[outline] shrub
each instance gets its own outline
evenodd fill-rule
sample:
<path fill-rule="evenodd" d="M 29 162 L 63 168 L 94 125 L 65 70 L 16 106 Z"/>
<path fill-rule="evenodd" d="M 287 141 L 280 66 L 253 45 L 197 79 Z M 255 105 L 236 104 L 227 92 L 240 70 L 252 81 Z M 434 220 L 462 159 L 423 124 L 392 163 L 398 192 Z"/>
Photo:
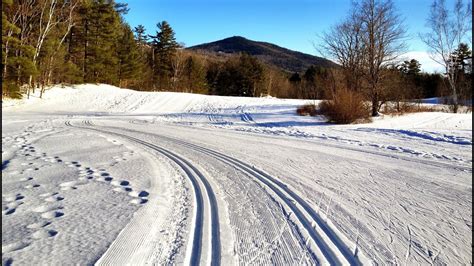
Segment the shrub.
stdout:
<path fill-rule="evenodd" d="M 347 124 L 355 122 L 361 122 L 370 121 L 370 106 L 364 101 L 364 97 L 360 94 L 352 91 L 346 90 L 340 90 L 335 92 L 333 100 L 328 100 L 322 101 L 319 105 L 319 113 L 327 118 L 329 122 L 332 122 L 338 124 Z"/>
<path fill-rule="evenodd" d="M 15 82 L 11 81 L 5 81 L 3 82 L 2 83 L 2 96 L 4 95 L 8 97 L 16 99 L 20 99 L 22 98 L 22 94 L 21 93 L 20 88 Z"/>
<path fill-rule="evenodd" d="M 297 108 L 297 113 L 298 115 L 307 116 L 313 116 L 317 115 L 316 105 L 314 104 L 306 104 Z"/>
<path fill-rule="evenodd" d="M 405 102 L 401 102 L 397 104 L 394 104 L 389 102 L 384 105 L 383 112 L 383 114 L 394 115 L 401 115 L 409 113 L 426 112 L 437 112 L 444 111 L 444 108 L 442 106 L 430 105 L 424 105 L 415 103 Z"/>

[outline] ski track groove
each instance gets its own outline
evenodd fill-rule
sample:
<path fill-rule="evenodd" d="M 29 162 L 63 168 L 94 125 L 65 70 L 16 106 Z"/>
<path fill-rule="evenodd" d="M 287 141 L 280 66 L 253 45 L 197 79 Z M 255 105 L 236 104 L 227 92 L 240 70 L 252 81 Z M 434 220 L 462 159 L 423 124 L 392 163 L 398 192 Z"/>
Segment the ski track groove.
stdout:
<path fill-rule="evenodd" d="M 148 142 L 126 135 L 108 131 L 90 128 L 94 126 L 91 121 L 86 120 L 82 122 L 89 127 L 73 126 L 70 121 L 66 121 L 65 125 L 77 128 L 92 130 L 124 138 L 147 147 L 164 155 L 178 165 L 186 174 L 193 188 L 196 205 L 193 212 L 192 233 L 186 253 L 185 260 L 185 265 L 197 265 L 201 264 L 205 217 L 204 214 L 205 211 L 209 212 L 210 220 L 207 225 L 209 234 L 207 246 L 210 254 L 205 255 L 210 265 L 220 265 L 220 242 L 217 200 L 212 189 L 210 184 L 201 172 L 197 169 L 189 162 L 183 158 L 165 149 Z M 113 255 L 119 252 L 127 252 L 123 250 L 120 250 L 121 246 L 115 247 L 112 242 L 111 248 L 115 250 L 107 250 L 103 257 L 99 259 L 98 264 L 109 265 L 108 261 L 113 261 Z M 202 182 L 206 196 L 205 200 L 202 194 L 202 190 L 199 182 Z M 136 246 L 132 252 L 136 250 L 140 242 L 136 242 Z"/>
<path fill-rule="evenodd" d="M 314 250 L 317 255 L 322 259 L 321 264 L 344 265 L 358 265 L 362 264 L 358 257 L 355 257 L 352 251 L 344 242 L 330 227 L 310 206 L 310 205 L 284 184 L 262 171 L 242 161 L 213 150 L 180 140 L 164 136 L 117 127 L 101 126 L 105 128 L 116 129 L 143 134 L 150 134 L 181 145 L 211 156 L 238 169 L 250 177 L 255 179 L 264 186 L 272 191 L 280 200 L 284 204 L 291 210 L 293 215 L 300 223 L 315 245 Z M 106 131 L 102 132 L 120 135 L 114 132 Z M 91 122 L 87 122 L 89 126 L 94 126 Z M 129 138 L 125 134 L 124 137 Z"/>

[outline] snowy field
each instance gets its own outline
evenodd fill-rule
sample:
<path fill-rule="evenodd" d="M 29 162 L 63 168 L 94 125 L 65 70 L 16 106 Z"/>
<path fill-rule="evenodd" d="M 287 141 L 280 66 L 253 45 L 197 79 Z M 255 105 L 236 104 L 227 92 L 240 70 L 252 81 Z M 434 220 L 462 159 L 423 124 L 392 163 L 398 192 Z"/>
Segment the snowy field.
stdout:
<path fill-rule="evenodd" d="M 83 85 L 48 90 L 44 97 L 18 101 L 7 100 L 2 103 L 2 265 L 70 265 L 74 264 L 123 265 L 165 264 L 278 265 L 337 264 L 464 265 L 472 263 L 472 114 L 420 113 L 396 117 L 380 117 L 371 124 L 329 125 L 322 118 L 295 116 L 296 107 L 309 101 L 268 98 L 248 98 L 209 96 L 191 94 L 138 92 L 105 85 Z"/>

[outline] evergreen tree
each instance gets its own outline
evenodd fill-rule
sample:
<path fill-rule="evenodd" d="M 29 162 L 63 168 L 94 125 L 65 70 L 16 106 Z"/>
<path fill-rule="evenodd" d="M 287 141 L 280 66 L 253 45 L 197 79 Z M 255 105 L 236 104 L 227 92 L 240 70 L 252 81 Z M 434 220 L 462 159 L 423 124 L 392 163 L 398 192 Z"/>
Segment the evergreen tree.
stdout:
<path fill-rule="evenodd" d="M 304 98 L 317 99 L 321 99 L 324 95 L 324 83 L 327 83 L 328 75 L 327 71 L 325 68 L 318 66 L 310 66 L 303 75 L 302 79 L 304 82 L 303 87 L 302 85 L 304 91 L 301 96 Z M 298 80 L 296 77 L 294 79 Z"/>
<path fill-rule="evenodd" d="M 123 25 L 123 33 L 120 39 L 119 44 L 118 50 L 119 66 L 119 86 L 123 86 L 127 87 L 131 80 L 137 79 L 142 71 L 141 59 L 140 54 L 139 48 L 135 42 L 134 36 L 132 31 L 128 25 Z"/>
<path fill-rule="evenodd" d="M 18 36 L 21 31 L 21 29 L 9 21 L 8 17 L 5 10 L 12 5 L 12 0 L 2 0 L 2 96 L 4 95 L 17 98 L 21 97 L 20 90 L 20 85 L 31 75 L 36 75 L 37 71 L 34 62 L 33 64 L 34 47 L 30 45 L 22 44 Z"/>
<path fill-rule="evenodd" d="M 146 34 L 146 30 L 144 26 L 140 24 L 136 27 L 134 29 L 136 39 L 139 44 L 144 44 L 148 42 L 148 38 L 149 38 Z"/>
<path fill-rule="evenodd" d="M 409 61 L 404 61 L 399 68 L 402 73 L 410 75 L 418 75 L 421 71 L 421 64 L 416 59 L 412 59 Z"/>
<path fill-rule="evenodd" d="M 296 72 L 294 73 L 290 76 L 289 81 L 293 83 L 298 83 L 302 81 L 301 76 L 300 77 L 299 73 Z"/>
<path fill-rule="evenodd" d="M 196 57 L 190 56 L 186 60 L 184 64 L 184 74 L 185 82 L 184 87 L 189 89 L 191 93 L 195 93 L 208 94 L 208 88 L 206 80 L 206 70 L 204 65 Z"/>
<path fill-rule="evenodd" d="M 218 71 L 213 73 L 208 73 L 208 81 L 211 80 L 214 91 L 214 93 L 221 95 L 238 96 L 246 96 L 250 97 L 257 96 L 259 92 L 264 94 L 264 89 L 260 88 L 261 83 L 263 80 L 264 69 L 262 64 L 255 58 L 247 54 L 242 54 L 238 57 L 232 58 L 225 62 L 220 69 L 213 69 L 212 71 Z"/>
<path fill-rule="evenodd" d="M 472 53 L 468 45 L 464 43 L 460 43 L 458 47 L 451 55 L 451 60 L 453 63 L 453 68 L 456 73 L 456 85 L 459 91 L 459 98 L 464 101 L 468 100 L 472 101 Z"/>
<path fill-rule="evenodd" d="M 459 47 L 451 54 L 452 61 L 455 66 L 455 69 L 457 69 L 463 73 L 470 73 L 471 71 L 472 59 L 472 53 L 468 45 L 464 43 L 460 43 Z"/>
<path fill-rule="evenodd" d="M 120 22 L 119 15 L 115 11 L 113 2 L 104 0 L 97 0 L 99 1 L 94 1 L 87 15 L 89 23 L 89 31 L 87 32 L 86 39 L 88 46 L 85 52 L 87 55 L 87 59 L 85 63 L 87 66 L 87 70 L 85 73 L 85 82 L 100 82 L 112 84 L 117 84 L 118 79 L 117 70 L 118 65 L 117 46 L 120 29 Z"/>
<path fill-rule="evenodd" d="M 153 73 L 154 75 L 153 85 L 157 87 L 159 90 L 168 89 L 170 88 L 170 80 L 172 72 L 172 61 L 179 46 L 175 39 L 175 34 L 168 22 L 164 21 L 158 23 L 157 26 L 159 30 L 155 36 L 150 36 L 151 40 L 152 38 L 151 44 L 153 49 L 152 54 L 153 57 L 152 62 Z"/>

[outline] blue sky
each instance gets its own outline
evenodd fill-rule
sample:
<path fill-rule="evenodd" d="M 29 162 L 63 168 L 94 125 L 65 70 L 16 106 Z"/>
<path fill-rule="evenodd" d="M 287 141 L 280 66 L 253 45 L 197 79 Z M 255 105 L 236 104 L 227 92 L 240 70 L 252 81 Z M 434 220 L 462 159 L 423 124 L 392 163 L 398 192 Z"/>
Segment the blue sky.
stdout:
<path fill-rule="evenodd" d="M 132 27 L 142 24 L 146 27 L 149 34 L 156 32 L 156 22 L 164 20 L 168 21 L 175 31 L 177 40 L 188 46 L 209 42 L 237 35 L 254 40 L 270 42 L 291 49 L 314 55 L 318 55 L 312 43 L 318 43 L 318 35 L 327 30 L 333 25 L 343 19 L 350 7 L 351 0 L 200 0 L 125 0 L 131 9 L 125 18 Z M 418 33 L 429 31 L 425 26 L 425 22 L 432 0 L 394 0 L 395 4 L 401 17 L 405 22 L 409 36 L 407 58 L 415 58 L 421 62 L 423 70 L 431 72 L 438 69 L 429 58 L 426 53 L 426 46 L 418 39 Z M 447 0 L 448 5 L 452 6 L 453 0 Z"/>

